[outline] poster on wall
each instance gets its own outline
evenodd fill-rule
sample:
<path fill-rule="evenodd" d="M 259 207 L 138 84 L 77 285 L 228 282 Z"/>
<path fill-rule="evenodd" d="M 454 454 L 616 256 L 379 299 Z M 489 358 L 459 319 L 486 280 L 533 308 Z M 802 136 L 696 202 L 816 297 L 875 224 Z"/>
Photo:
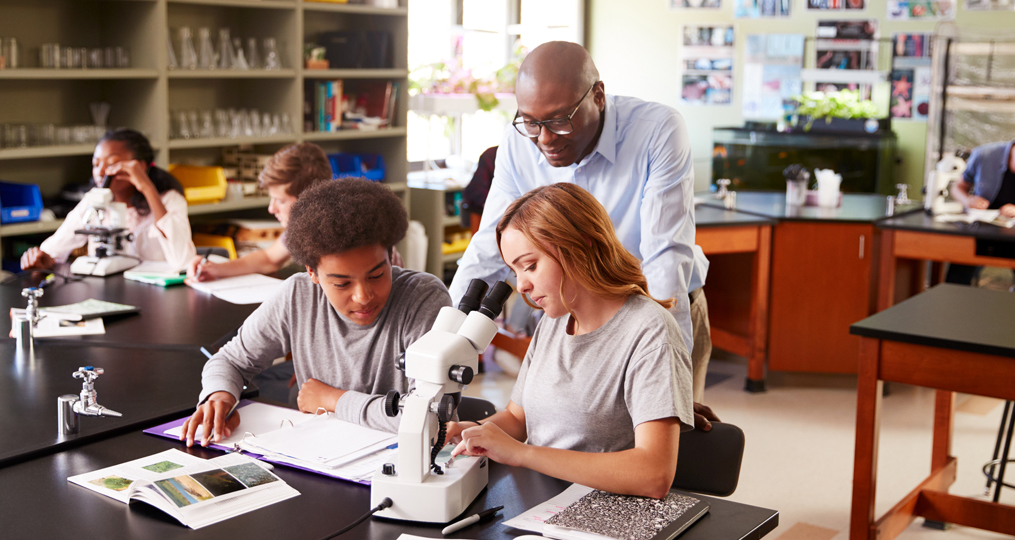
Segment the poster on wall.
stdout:
<path fill-rule="evenodd" d="M 688 9 L 717 9 L 721 8 L 721 0 L 669 0 L 669 5 L 671 10 Z"/>
<path fill-rule="evenodd" d="M 805 37 L 801 34 L 762 34 L 746 36 L 745 63 L 743 71 L 743 80 L 742 115 L 748 119 L 778 119 L 793 111 L 797 105 L 792 97 L 802 93 L 801 71 L 803 63 Z"/>
<path fill-rule="evenodd" d="M 891 79 L 891 94 L 890 113 L 893 118 L 917 121 L 926 121 L 929 108 L 929 100 L 931 88 L 931 59 L 933 34 L 923 33 L 895 33 L 892 38 L 893 68 Z"/>
<path fill-rule="evenodd" d="M 735 0 L 735 5 L 734 14 L 736 18 L 751 18 L 790 17 L 791 0 Z"/>
<path fill-rule="evenodd" d="M 918 21 L 949 20 L 954 19 L 955 11 L 955 0 L 888 0 L 887 7 L 887 19 L 895 21 Z"/>
<path fill-rule="evenodd" d="M 833 21 L 818 21 L 815 44 L 815 68 L 819 70 L 877 70 L 878 48 L 877 20 L 859 20 Z M 829 75 L 826 79 L 815 79 L 815 91 L 832 92 L 843 90 L 860 91 L 860 99 L 871 99 L 872 85 L 859 82 L 842 81 L 842 77 Z"/>
<path fill-rule="evenodd" d="M 1011 11 L 1015 10 L 1015 0 L 965 0 L 965 9 L 971 11 Z"/>
<path fill-rule="evenodd" d="M 732 26 L 697 26 L 689 25 L 684 27 L 682 54 L 681 98 L 683 103 L 693 105 L 728 105 L 732 103 L 734 43 L 734 30 Z"/>
<path fill-rule="evenodd" d="M 807 0 L 807 7 L 811 10 L 849 10 L 856 11 L 866 9 L 866 0 Z"/>

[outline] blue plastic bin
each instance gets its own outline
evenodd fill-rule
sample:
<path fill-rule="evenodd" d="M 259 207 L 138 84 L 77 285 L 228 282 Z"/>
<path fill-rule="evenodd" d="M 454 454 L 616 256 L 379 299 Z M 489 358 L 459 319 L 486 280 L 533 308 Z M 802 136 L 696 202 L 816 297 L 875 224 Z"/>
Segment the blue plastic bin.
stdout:
<path fill-rule="evenodd" d="M 386 171 L 383 157 L 378 154 L 334 153 L 327 155 L 333 171 L 333 179 L 346 178 L 362 178 L 374 181 L 383 181 Z"/>
<path fill-rule="evenodd" d="M 43 207 L 41 193 L 38 185 L 0 182 L 0 224 L 6 224 L 38 221 Z"/>

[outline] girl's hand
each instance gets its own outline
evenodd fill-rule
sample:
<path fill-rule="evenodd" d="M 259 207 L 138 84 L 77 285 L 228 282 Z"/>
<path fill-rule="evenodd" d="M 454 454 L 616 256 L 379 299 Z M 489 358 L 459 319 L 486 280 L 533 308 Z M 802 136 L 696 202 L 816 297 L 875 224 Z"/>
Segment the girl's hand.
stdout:
<path fill-rule="evenodd" d="M 462 440 L 452 453 L 452 458 L 459 455 L 478 456 L 484 456 L 501 463 L 512 466 L 524 466 L 523 453 L 527 446 L 510 436 L 494 423 L 490 422 L 474 427 L 469 427 L 461 432 Z"/>
<path fill-rule="evenodd" d="M 53 268 L 56 264 L 53 258 L 38 247 L 31 247 L 21 256 L 21 266 L 22 270 L 48 270 Z"/>
<path fill-rule="evenodd" d="M 150 189 L 154 189 L 154 185 L 147 173 L 147 165 L 138 160 L 131 160 L 114 163 L 105 170 L 107 175 L 128 179 L 131 183 L 139 192 L 144 193 Z"/>
<path fill-rule="evenodd" d="M 446 444 L 450 443 L 457 444 L 461 442 L 461 432 L 470 427 L 481 425 L 477 422 L 468 421 L 464 422 L 456 422 L 452 421 L 447 423 L 446 428 Z"/>

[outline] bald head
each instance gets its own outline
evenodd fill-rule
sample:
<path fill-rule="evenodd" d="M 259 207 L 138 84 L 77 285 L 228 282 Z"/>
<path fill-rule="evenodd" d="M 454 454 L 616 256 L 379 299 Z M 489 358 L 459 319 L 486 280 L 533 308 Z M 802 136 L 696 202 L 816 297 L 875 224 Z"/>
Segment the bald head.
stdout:
<path fill-rule="evenodd" d="M 599 74 L 588 51 L 581 46 L 571 42 L 554 41 L 540 45 L 529 53 L 520 67 L 516 85 L 519 88 L 525 86 L 531 87 L 550 86 L 568 89 L 581 95 L 599 79 Z"/>

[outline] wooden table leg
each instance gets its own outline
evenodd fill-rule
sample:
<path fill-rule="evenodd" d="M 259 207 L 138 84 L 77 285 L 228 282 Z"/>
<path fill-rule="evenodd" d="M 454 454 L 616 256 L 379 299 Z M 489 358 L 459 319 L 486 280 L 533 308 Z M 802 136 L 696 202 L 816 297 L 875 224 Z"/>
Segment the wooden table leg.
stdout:
<path fill-rule="evenodd" d="M 931 471 L 935 471 L 945 466 L 951 456 L 954 412 L 955 408 L 955 393 L 950 391 L 936 390 L 935 402 Z"/>
<path fill-rule="evenodd" d="M 771 250 L 771 226 L 758 227 L 758 248 L 753 257 L 752 272 L 753 291 L 750 310 L 750 326 L 751 350 L 748 359 L 748 375 L 745 389 L 750 392 L 763 392 L 765 388 L 765 364 L 767 360 L 768 312 Z"/>
<path fill-rule="evenodd" d="M 877 307 L 878 313 L 894 305 L 897 266 L 898 262 L 895 256 L 894 249 L 895 231 L 890 229 L 881 230 L 879 262 Z"/>
<path fill-rule="evenodd" d="M 880 340 L 869 338 L 861 338 L 858 379 L 856 433 L 852 501 L 850 521 L 850 540 L 875 540 L 875 498 L 877 471 L 877 458 L 883 381 L 878 379 L 878 370 L 880 359 Z"/>

